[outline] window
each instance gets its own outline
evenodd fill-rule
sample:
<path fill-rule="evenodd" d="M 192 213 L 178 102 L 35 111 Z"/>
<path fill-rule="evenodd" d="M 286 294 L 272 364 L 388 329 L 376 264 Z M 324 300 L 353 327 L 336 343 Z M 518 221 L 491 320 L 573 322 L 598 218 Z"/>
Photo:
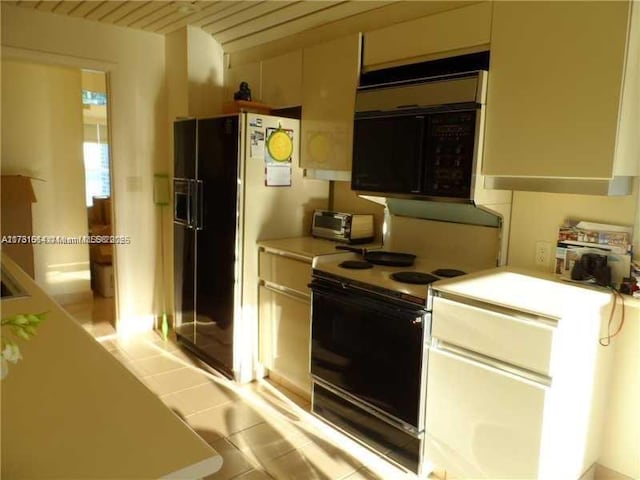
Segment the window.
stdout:
<path fill-rule="evenodd" d="M 84 142 L 85 185 L 86 189 L 86 202 L 87 206 L 93 206 L 93 197 L 110 196 L 109 159 L 108 146 L 106 143 L 89 142 Z"/>
<path fill-rule="evenodd" d="M 84 154 L 86 203 L 88 207 L 93 205 L 93 197 L 110 196 L 109 150 L 106 120 L 106 106 L 107 98 L 105 93 L 82 90 L 82 100 L 85 111 L 84 136 L 83 150 Z"/>
<path fill-rule="evenodd" d="M 83 105 L 95 105 L 106 106 L 107 100 L 106 93 L 97 92 L 93 92 L 88 90 L 82 90 L 82 101 Z"/>

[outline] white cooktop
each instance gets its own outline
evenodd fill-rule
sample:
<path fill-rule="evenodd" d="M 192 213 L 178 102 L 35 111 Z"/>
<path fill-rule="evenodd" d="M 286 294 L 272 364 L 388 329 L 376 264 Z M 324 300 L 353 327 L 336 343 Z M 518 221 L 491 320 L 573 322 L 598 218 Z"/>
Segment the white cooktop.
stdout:
<path fill-rule="evenodd" d="M 365 269 L 349 269 L 341 267 L 340 263 L 347 260 L 362 260 L 362 256 L 355 253 L 339 253 L 341 254 L 326 255 L 315 258 L 313 265 L 314 269 L 347 279 L 412 296 L 426 301 L 428 295 L 429 285 L 419 285 L 400 282 L 391 278 L 391 274 L 397 272 L 419 272 L 432 274 L 435 269 L 457 269 L 468 273 L 479 270 L 479 267 L 471 268 L 467 265 L 463 265 L 454 261 L 445 262 L 426 258 L 416 258 L 414 265 L 407 267 L 396 267 L 380 265 L 375 265 L 371 268 Z"/>

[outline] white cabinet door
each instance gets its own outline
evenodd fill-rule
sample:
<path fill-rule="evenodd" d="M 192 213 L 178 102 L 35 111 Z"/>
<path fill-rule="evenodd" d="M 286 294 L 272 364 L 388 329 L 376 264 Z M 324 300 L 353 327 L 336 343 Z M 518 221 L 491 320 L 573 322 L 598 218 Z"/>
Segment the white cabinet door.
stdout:
<path fill-rule="evenodd" d="M 269 369 L 283 377 L 301 391 L 310 393 L 311 385 L 309 369 L 310 363 L 310 304 L 307 300 L 263 286 L 259 290 L 259 359 Z"/>
<path fill-rule="evenodd" d="M 491 24 L 491 2 L 482 2 L 472 5 L 423 17 L 365 33 L 364 38 L 363 67 L 368 70 L 372 70 L 383 67 L 390 63 L 414 63 L 427 57 L 434 58 L 466 53 L 471 50 L 487 49 L 490 42 Z"/>
<path fill-rule="evenodd" d="M 504 176 L 586 178 L 608 178 L 615 174 L 614 161 L 623 79 L 628 28 L 629 2 L 511 2 L 497 1 L 494 6 L 491 40 L 491 64 L 487 100 L 485 148 L 482 174 Z"/>
<path fill-rule="evenodd" d="M 351 167 L 355 95 L 359 77 L 360 35 L 355 34 L 304 49 L 303 56 L 301 146 L 300 166 L 309 169 L 350 171 Z"/>
<path fill-rule="evenodd" d="M 429 352 L 427 398 L 425 456 L 438 469 L 445 469 L 452 478 L 531 479 L 537 478 L 538 473 L 543 421 L 543 412 L 547 387 L 485 364 L 434 348 Z"/>

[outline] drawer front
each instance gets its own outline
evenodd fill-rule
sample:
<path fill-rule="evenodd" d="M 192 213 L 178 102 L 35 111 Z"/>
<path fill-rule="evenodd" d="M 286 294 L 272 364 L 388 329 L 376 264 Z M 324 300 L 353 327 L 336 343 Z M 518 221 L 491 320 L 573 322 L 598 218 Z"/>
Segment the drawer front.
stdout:
<path fill-rule="evenodd" d="M 308 285 L 311 280 L 311 264 L 303 261 L 267 252 L 261 250 L 259 253 L 259 276 L 262 280 L 288 288 L 307 296 L 310 296 Z"/>
<path fill-rule="evenodd" d="M 546 387 L 473 361 L 432 348 L 429 354 L 426 418 L 425 456 L 437 469 L 447 469 L 447 477 L 463 479 L 479 478 L 492 479 L 538 479 L 546 394 Z"/>
<path fill-rule="evenodd" d="M 437 297 L 433 301 L 432 336 L 438 339 L 528 370 L 550 376 L 550 363 L 553 335 L 555 327 L 540 321 L 517 317 Z"/>
<path fill-rule="evenodd" d="M 302 391 L 310 393 L 311 385 L 309 370 L 310 356 L 310 303 L 302 299 L 262 286 L 259 289 L 259 359 L 267 368 L 277 373 Z"/>

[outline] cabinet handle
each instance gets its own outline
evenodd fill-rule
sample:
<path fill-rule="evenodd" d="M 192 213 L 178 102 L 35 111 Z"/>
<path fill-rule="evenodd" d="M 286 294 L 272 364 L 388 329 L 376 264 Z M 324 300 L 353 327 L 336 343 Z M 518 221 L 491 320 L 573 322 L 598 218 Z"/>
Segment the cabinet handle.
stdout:
<path fill-rule="evenodd" d="M 551 384 L 551 378 L 537 373 L 514 366 L 484 355 L 447 343 L 433 337 L 432 341 L 431 350 L 450 357 L 473 365 L 480 368 L 494 372 L 500 375 L 504 375 L 519 381 L 535 384 L 537 387 L 548 388 Z"/>
<path fill-rule="evenodd" d="M 295 300 L 307 303 L 310 303 L 310 296 L 284 286 L 263 281 L 260 281 L 260 285 L 272 292 L 286 296 Z"/>

